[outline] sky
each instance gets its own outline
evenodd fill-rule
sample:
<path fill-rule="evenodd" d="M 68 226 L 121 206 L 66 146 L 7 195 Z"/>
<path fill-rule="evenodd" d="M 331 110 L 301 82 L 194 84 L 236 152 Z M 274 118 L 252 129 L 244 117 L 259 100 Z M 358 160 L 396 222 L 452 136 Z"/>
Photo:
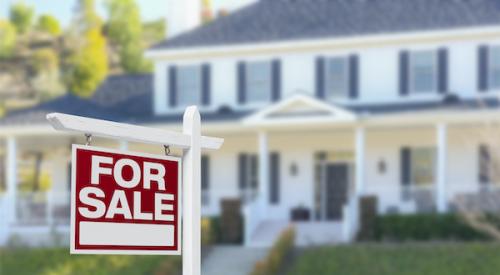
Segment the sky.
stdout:
<path fill-rule="evenodd" d="M 37 14 L 41 14 L 45 13 L 54 15 L 59 19 L 62 24 L 66 26 L 70 22 L 72 14 L 72 10 L 75 6 L 76 0 L 0 0 L 0 18 L 5 18 L 8 16 L 9 6 L 13 3 L 20 1 L 22 1 L 29 5 L 34 6 Z M 167 9 L 165 0 L 136 0 L 140 7 L 143 21 L 148 21 L 164 17 Z M 230 10 L 245 4 L 253 0 L 212 0 L 214 10 L 218 10 L 222 8 Z M 104 0 L 96 0 L 97 9 L 101 16 L 105 17 Z"/>

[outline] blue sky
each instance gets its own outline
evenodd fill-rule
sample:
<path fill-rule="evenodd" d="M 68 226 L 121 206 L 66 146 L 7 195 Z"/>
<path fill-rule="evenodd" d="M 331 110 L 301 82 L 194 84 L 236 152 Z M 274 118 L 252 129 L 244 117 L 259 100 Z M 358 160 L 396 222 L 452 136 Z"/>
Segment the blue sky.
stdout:
<path fill-rule="evenodd" d="M 24 2 L 35 7 L 37 14 L 46 13 L 54 15 L 65 25 L 70 21 L 72 14 L 72 10 L 75 6 L 76 0 L 0 0 L 0 18 L 4 18 L 8 16 L 9 6 L 13 3 L 20 1 Z M 166 6 L 166 1 L 162 0 L 136 0 L 141 9 L 141 15 L 144 21 L 156 19 L 162 17 L 166 14 L 167 7 Z M 230 10 L 243 4 L 250 2 L 251 0 L 212 0 L 215 11 L 221 8 L 225 8 Z M 103 4 L 104 0 L 96 0 L 98 11 L 104 18 L 105 12 Z"/>

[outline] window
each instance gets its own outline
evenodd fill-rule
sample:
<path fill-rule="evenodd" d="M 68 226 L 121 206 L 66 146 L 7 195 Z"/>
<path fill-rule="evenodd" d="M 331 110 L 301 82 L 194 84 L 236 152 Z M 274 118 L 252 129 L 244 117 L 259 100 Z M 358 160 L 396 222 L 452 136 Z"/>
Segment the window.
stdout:
<path fill-rule="evenodd" d="M 248 103 L 269 102 L 271 99 L 272 76 L 271 69 L 271 62 L 254 62 L 250 63 L 247 63 L 246 76 L 246 99 Z"/>
<path fill-rule="evenodd" d="M 348 92 L 348 62 L 347 58 L 341 57 L 327 59 L 325 73 L 326 97 L 330 99 L 347 98 Z"/>
<path fill-rule="evenodd" d="M 258 179 L 259 175 L 258 168 L 258 158 L 256 154 L 240 154 L 239 158 L 239 162 L 240 172 L 239 170 L 240 178 L 240 194 L 243 202 L 247 202 L 251 201 L 256 197 L 258 190 Z"/>
<path fill-rule="evenodd" d="M 489 81 L 490 79 L 489 87 L 492 89 L 500 89 L 500 46 L 496 46 L 491 48 L 490 52 L 489 65 Z"/>
<path fill-rule="evenodd" d="M 201 70 L 200 66 L 179 66 L 177 74 L 177 88 L 178 106 L 186 106 L 194 104 L 199 104 L 201 101 Z"/>
<path fill-rule="evenodd" d="M 421 148 L 412 148 L 411 151 L 411 161 L 410 159 L 411 166 L 410 168 L 411 182 L 414 186 L 420 186 L 433 185 L 435 178 L 435 148 L 423 147 Z"/>
<path fill-rule="evenodd" d="M 410 61 L 410 91 L 416 93 L 434 92 L 437 88 L 437 59 L 435 51 L 419 51 L 411 54 Z"/>

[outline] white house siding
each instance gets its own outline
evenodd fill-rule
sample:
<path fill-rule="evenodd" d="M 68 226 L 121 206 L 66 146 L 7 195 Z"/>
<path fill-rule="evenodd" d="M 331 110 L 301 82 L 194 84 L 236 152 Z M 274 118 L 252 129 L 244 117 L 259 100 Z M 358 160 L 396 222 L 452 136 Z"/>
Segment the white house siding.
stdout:
<path fill-rule="evenodd" d="M 160 59 L 156 61 L 155 80 L 155 110 L 160 114 L 179 112 L 182 108 L 168 108 L 168 88 L 167 69 L 171 65 L 196 64 L 200 65 L 204 63 L 211 64 L 212 75 L 211 88 L 212 106 L 201 108 L 216 109 L 221 106 L 228 106 L 238 109 L 246 109 L 249 105 L 239 106 L 237 102 L 237 62 L 242 61 L 252 61 L 280 59 L 282 63 L 282 99 L 299 92 L 315 96 L 315 61 L 317 56 L 345 56 L 356 53 L 359 57 L 359 97 L 354 100 L 341 100 L 337 103 L 357 104 L 364 103 L 408 102 L 412 101 L 435 100 L 442 98 L 438 92 L 428 94 L 410 95 L 403 97 L 399 95 L 399 54 L 401 50 L 415 50 L 448 48 L 449 92 L 468 98 L 478 96 L 477 87 L 477 63 L 478 47 L 483 44 L 490 45 L 500 45 L 500 39 L 483 38 L 455 37 L 451 39 L 429 39 L 421 34 L 410 40 L 401 39 L 396 42 L 364 43 L 362 39 L 351 47 L 331 48 L 318 47 L 314 50 L 288 51 L 277 51 L 264 54 L 233 54 L 229 51 L 222 56 L 211 58 L 199 58 L 193 57 L 180 60 L 170 60 Z"/>

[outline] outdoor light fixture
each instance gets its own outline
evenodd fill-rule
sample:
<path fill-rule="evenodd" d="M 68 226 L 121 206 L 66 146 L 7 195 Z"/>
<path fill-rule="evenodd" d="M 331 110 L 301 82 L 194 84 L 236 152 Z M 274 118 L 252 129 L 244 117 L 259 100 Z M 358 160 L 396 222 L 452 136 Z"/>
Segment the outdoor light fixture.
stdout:
<path fill-rule="evenodd" d="M 387 167 L 385 160 L 381 159 L 380 161 L 379 159 L 378 166 L 378 170 L 380 174 L 385 174 L 387 168 L 386 165 Z"/>

